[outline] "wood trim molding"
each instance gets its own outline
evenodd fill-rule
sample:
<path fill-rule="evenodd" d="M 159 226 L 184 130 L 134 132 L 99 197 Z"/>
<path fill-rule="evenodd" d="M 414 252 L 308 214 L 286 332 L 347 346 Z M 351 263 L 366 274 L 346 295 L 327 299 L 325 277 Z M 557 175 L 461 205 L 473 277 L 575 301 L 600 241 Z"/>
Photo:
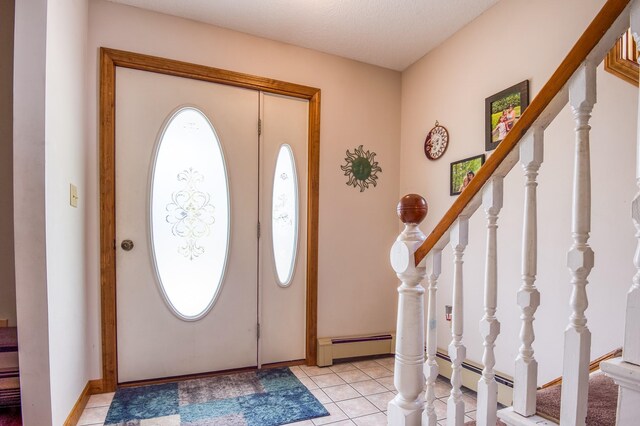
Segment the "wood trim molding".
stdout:
<path fill-rule="evenodd" d="M 639 73 L 640 67 L 637 61 L 638 60 L 637 47 L 629 29 L 616 43 L 614 47 L 610 50 L 605 58 L 604 69 L 608 72 L 635 86 L 639 86 Z"/>
<path fill-rule="evenodd" d="M 107 392 L 115 391 L 117 384 L 116 289 L 115 248 L 115 95 L 116 67 L 121 67 L 229 85 L 309 100 L 309 129 L 307 247 L 306 360 L 307 365 L 315 365 L 317 354 L 317 318 L 319 190 L 320 110 L 320 89 L 257 76 L 163 58 L 101 47 L 100 52 L 100 155 L 100 242 L 101 276 L 102 391 Z"/>
<path fill-rule="evenodd" d="M 630 2 L 630 0 L 608 0 L 565 58 L 504 139 L 480 169 L 467 188 L 458 197 L 415 253 L 414 259 L 416 266 L 420 263 L 447 231 L 471 201 L 482 189 L 485 184 L 510 153 L 518 144 L 520 140 L 565 86 L 576 71 Z"/>
<path fill-rule="evenodd" d="M 317 318 L 318 296 L 318 238 L 319 216 L 319 179 L 320 157 L 320 91 L 318 90 L 309 101 L 309 116 L 308 139 L 309 143 L 308 172 L 308 189 L 307 244 L 307 295 L 306 318 L 307 327 L 306 336 L 306 355 L 307 365 L 317 365 Z"/>
<path fill-rule="evenodd" d="M 86 406 L 91 395 L 101 393 L 102 385 L 102 380 L 92 380 L 88 381 L 73 407 L 67 418 L 64 423 L 64 426 L 75 426 L 78 422 Z"/>
<path fill-rule="evenodd" d="M 107 51 L 101 50 L 100 61 L 100 148 L 99 152 L 100 162 L 100 232 L 101 284 L 101 322 L 102 344 L 102 378 L 105 391 L 114 391 L 117 383 L 116 291 L 115 246 L 115 77 L 115 63 L 109 55 Z"/>

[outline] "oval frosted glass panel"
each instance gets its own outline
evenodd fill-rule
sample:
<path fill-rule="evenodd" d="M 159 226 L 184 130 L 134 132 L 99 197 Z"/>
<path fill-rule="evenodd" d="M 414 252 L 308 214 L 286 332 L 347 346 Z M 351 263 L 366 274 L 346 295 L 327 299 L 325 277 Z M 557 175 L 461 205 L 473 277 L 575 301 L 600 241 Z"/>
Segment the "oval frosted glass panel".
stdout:
<path fill-rule="evenodd" d="M 228 181 L 222 148 L 212 125 L 202 112 L 192 107 L 186 107 L 175 112 L 167 122 L 157 146 L 151 181 L 150 223 L 152 252 L 158 281 L 167 303 L 178 316 L 187 320 L 193 320 L 203 317 L 213 305 L 220 290 L 227 260 L 230 229 L 229 198 Z"/>
<path fill-rule="evenodd" d="M 296 170 L 294 157 L 291 148 L 288 144 L 282 144 L 279 150 L 274 173 L 272 201 L 272 242 L 274 259 L 277 278 L 280 285 L 285 286 L 289 285 L 293 274 L 297 249 L 298 229 L 298 191 Z"/>

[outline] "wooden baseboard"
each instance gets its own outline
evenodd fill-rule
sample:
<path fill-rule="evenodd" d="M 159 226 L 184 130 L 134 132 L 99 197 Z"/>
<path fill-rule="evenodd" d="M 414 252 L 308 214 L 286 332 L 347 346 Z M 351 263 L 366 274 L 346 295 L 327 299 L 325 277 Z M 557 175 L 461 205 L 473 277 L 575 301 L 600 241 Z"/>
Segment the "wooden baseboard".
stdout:
<path fill-rule="evenodd" d="M 90 387 L 90 395 L 98 394 L 103 393 L 105 392 L 103 386 L 103 380 L 101 379 L 94 379 L 96 380 L 91 380 L 88 382 Z"/>
<path fill-rule="evenodd" d="M 300 359 L 302 360 L 295 360 L 279 362 L 264 364 L 263 364 L 261 368 L 264 369 L 268 369 L 286 367 L 305 365 L 306 364 L 306 360 L 304 359 Z"/>
<path fill-rule="evenodd" d="M 90 396 L 94 394 L 101 393 L 102 389 L 102 379 L 92 380 L 88 381 L 82 392 L 79 397 L 64 423 L 64 426 L 76 426 L 86 406 Z"/>

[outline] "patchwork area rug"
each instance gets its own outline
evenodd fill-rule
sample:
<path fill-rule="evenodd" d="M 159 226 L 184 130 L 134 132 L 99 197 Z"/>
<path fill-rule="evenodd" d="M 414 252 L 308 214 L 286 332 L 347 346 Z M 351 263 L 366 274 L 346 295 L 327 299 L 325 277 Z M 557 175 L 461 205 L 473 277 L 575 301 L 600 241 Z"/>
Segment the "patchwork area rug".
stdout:
<path fill-rule="evenodd" d="M 278 368 L 163 384 L 117 389 L 105 421 L 105 426 L 159 425 L 164 426 L 246 426 L 275 426 L 323 416 L 330 415 L 325 408 L 291 372 L 288 368 Z"/>

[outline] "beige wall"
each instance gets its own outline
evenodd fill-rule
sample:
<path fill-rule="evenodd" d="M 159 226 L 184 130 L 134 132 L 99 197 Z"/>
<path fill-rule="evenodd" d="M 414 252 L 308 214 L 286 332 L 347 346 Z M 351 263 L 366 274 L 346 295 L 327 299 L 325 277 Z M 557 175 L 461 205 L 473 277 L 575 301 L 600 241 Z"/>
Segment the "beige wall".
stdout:
<path fill-rule="evenodd" d="M 88 238 L 89 280 L 91 287 L 90 301 L 93 375 L 99 377 L 99 295 L 97 129 L 98 118 L 97 105 L 98 47 L 103 46 L 165 57 L 268 77 L 320 88 L 322 92 L 320 170 L 319 279 L 319 336 L 335 336 L 389 331 L 395 328 L 396 279 L 388 263 L 388 249 L 397 235 L 397 219 L 393 210 L 397 201 L 400 124 L 400 73 L 321 53 L 191 21 L 102 1 L 91 1 L 90 6 L 90 45 L 89 50 L 90 100 L 89 121 L 91 128 L 87 156 L 89 179 L 87 198 L 90 210 Z M 361 193 L 345 185 L 346 178 L 340 168 L 347 149 L 352 150 L 360 144 L 375 152 L 383 170 L 377 187 Z"/>
<path fill-rule="evenodd" d="M 523 79 L 530 79 L 532 95 L 537 92 L 600 7 L 604 0 L 550 0 L 501 2 L 400 75 L 392 71 L 203 24 L 97 0 L 90 1 L 88 34 L 86 2 L 79 0 L 58 1 L 34 0 L 16 4 L 16 30 L 13 174 L 15 230 L 17 321 L 20 326 L 23 399 L 26 425 L 61 424 L 89 378 L 100 378 L 99 275 L 98 112 L 98 46 L 104 46 L 157 55 L 319 87 L 322 91 L 320 235 L 319 336 L 333 336 L 394 330 L 397 281 L 388 264 L 388 250 L 399 229 L 394 209 L 399 193 L 416 192 L 426 195 L 432 209 L 423 228 L 428 233 L 454 199 L 448 196 L 448 163 L 483 151 L 484 141 L 484 98 Z M 594 207 L 592 240 L 597 260 L 588 285 L 592 304 L 587 312 L 593 334 L 593 358 L 621 344 L 624 297 L 634 271 L 631 262 L 634 249 L 633 227 L 627 218 L 635 191 L 634 172 L 637 90 L 599 69 L 599 103 L 594 110 L 592 141 Z M 572 129 L 571 113 L 566 108 L 547 131 L 546 158 L 540 176 L 540 250 L 538 282 L 543 297 L 536 321 L 536 352 L 541 364 L 541 382 L 558 375 L 563 330 L 568 318 L 569 275 L 564 262 L 570 243 L 570 208 Z M 517 349 L 519 310 L 515 304 L 515 293 L 520 284 L 519 261 L 522 206 L 522 177 L 517 168 L 505 181 L 505 205 L 500 220 L 501 293 L 498 313 L 504 330 L 498 341 L 498 369 L 510 374 Z M 470 358 L 479 362 L 482 348 L 476 325 L 481 316 L 484 237 L 482 214 L 472 219 L 471 243 L 465 257 L 466 339 Z M 340 167 L 346 150 L 361 144 L 377 153 L 383 171 L 377 188 L 360 193 L 346 186 Z M 422 141 L 435 119 L 449 128 L 452 143 L 444 158 L 432 163 L 422 156 Z M 451 255 L 444 255 L 445 268 L 440 283 L 439 318 L 444 318 L 444 304 L 450 304 Z M 72 181 L 80 187 L 80 208 L 68 207 L 68 186 Z M 439 347 L 448 345 L 448 323 L 439 322 Z"/>
<path fill-rule="evenodd" d="M 429 216 L 422 228 L 428 234 L 455 199 L 449 195 L 449 163 L 484 152 L 484 98 L 528 78 L 532 97 L 538 92 L 603 4 L 602 0 L 539 1 L 512 0 L 500 2 L 404 72 L 402 81 L 401 164 L 400 194 L 415 192 L 425 195 L 430 205 Z M 601 66 L 598 70 L 598 101 L 592 118 L 592 178 L 593 200 L 591 243 L 597 257 L 588 288 L 590 303 L 587 315 L 593 336 L 592 359 L 622 345 L 623 303 L 633 275 L 634 233 L 630 218 L 630 202 L 635 194 L 634 175 L 637 93 L 632 86 L 604 72 Z M 570 275 L 566 265 L 566 254 L 572 242 L 570 231 L 573 133 L 573 121 L 569 108 L 565 108 L 546 132 L 545 157 L 539 180 L 539 251 L 538 285 L 543 299 L 535 320 L 536 338 L 534 346 L 540 365 L 540 384 L 561 374 L 562 338 L 569 316 Z M 515 296 L 520 283 L 520 263 L 523 197 L 521 168 L 517 166 L 505 180 L 505 204 L 499 219 L 499 291 L 498 317 L 502 324 L 502 332 L 497 342 L 497 369 L 511 375 L 518 348 L 519 314 Z M 465 255 L 465 340 L 470 360 L 481 361 L 482 349 L 478 326 L 482 313 L 485 241 L 485 215 L 480 209 L 471 220 L 470 243 Z M 444 322 L 444 304 L 451 304 L 452 255 L 448 247 L 443 258 L 443 271 L 439 286 L 438 317 L 439 347 L 446 348 L 450 339 L 449 323 Z M 428 161 L 421 152 L 426 133 L 436 120 L 449 129 L 451 141 L 447 153 L 438 161 Z"/>
<path fill-rule="evenodd" d="M 87 264 L 86 243 L 86 217 L 87 201 L 85 196 L 87 171 L 90 166 L 87 162 L 87 117 L 86 62 L 88 6 L 86 0 L 58 0 L 49 2 L 47 10 L 46 112 L 46 243 L 49 322 L 49 351 L 51 374 L 52 423 L 57 426 L 63 423 L 89 379 L 87 337 L 87 290 L 85 270 Z M 77 208 L 71 207 L 69 201 L 69 186 L 71 182 L 78 187 L 79 202 Z"/>
<path fill-rule="evenodd" d="M 85 279 L 85 225 L 84 196 L 86 160 L 84 153 L 86 145 L 86 79 L 87 3 L 83 0 L 63 0 L 52 2 L 35 0 L 17 2 L 15 23 L 14 126 L 14 191 L 17 314 L 19 331 L 22 403 L 24 425 L 62 425 L 89 380 L 87 337 L 87 302 Z M 79 185 L 80 207 L 73 210 L 69 205 L 69 182 Z"/>
<path fill-rule="evenodd" d="M 21 369 L 21 397 L 24 426 L 52 425 L 49 349 L 47 282 L 45 239 L 45 99 L 47 0 L 16 1 L 15 18 L 14 89 L 13 164 L 16 290 L 17 322 L 19 329 L 19 361 Z"/>
<path fill-rule="evenodd" d="M 13 62 L 14 0 L 0 1 L 0 193 L 2 197 L 0 208 L 3 213 L 3 218 L 0 222 L 0 319 L 8 319 L 11 326 L 16 326 L 16 310 L 14 250 L 13 219 Z"/>

